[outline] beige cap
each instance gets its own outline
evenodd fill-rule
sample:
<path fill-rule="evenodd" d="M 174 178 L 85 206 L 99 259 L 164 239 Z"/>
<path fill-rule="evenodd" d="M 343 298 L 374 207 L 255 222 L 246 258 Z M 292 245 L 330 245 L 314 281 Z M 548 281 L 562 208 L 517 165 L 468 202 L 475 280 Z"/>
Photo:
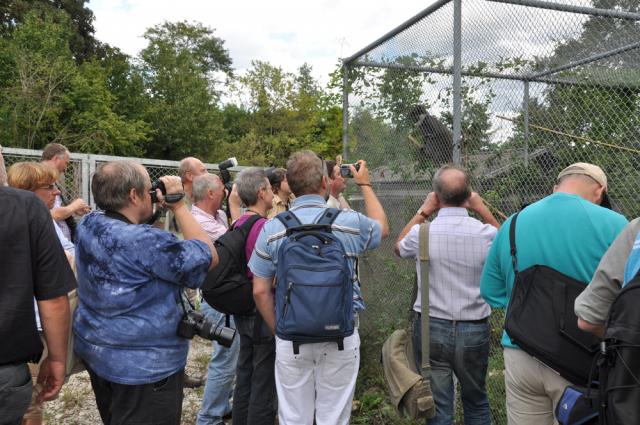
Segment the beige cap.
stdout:
<path fill-rule="evenodd" d="M 579 175 L 585 175 L 590 177 L 602 186 L 606 191 L 607 187 L 607 178 L 603 170 L 599 166 L 587 163 L 575 163 L 567 167 L 560 172 L 558 176 L 558 180 L 565 176 L 578 174 Z"/>

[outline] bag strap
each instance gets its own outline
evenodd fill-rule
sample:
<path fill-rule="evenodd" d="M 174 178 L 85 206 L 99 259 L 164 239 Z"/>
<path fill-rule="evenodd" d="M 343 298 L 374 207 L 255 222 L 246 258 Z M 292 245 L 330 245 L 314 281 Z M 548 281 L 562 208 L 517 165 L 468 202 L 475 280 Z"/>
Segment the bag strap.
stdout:
<path fill-rule="evenodd" d="M 285 229 L 289 229 L 296 226 L 302 225 L 302 224 L 295 214 L 294 214 L 290 211 L 285 211 L 275 216 L 285 227 Z"/>
<path fill-rule="evenodd" d="M 254 224 L 262 218 L 264 218 L 262 216 L 258 214 L 254 214 L 249 217 L 245 222 L 238 226 L 234 223 L 229 230 L 234 230 L 238 229 L 247 230 L 247 234 L 250 231 Z"/>
<path fill-rule="evenodd" d="M 320 216 L 316 223 L 322 225 L 328 226 L 329 229 L 341 211 L 341 210 L 334 208 L 326 208 Z"/>
<path fill-rule="evenodd" d="M 419 253 L 420 269 L 421 291 L 421 334 L 422 356 L 421 368 L 420 372 L 422 377 L 426 379 L 430 379 L 431 372 L 430 363 L 430 356 L 429 301 L 429 232 L 430 222 L 427 221 L 419 226 Z"/>
<path fill-rule="evenodd" d="M 517 251 L 515 237 L 516 226 L 516 222 L 519 212 L 512 217 L 510 224 L 509 231 L 510 252 L 512 263 L 513 268 L 516 275 L 518 274 L 517 257 Z"/>

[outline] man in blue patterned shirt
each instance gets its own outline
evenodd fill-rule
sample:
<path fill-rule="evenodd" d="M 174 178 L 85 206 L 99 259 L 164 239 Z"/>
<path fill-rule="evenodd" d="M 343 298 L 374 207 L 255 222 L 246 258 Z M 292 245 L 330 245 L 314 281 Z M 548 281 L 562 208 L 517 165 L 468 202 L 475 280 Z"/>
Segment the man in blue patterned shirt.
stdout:
<path fill-rule="evenodd" d="M 105 163 L 92 178 L 92 190 L 96 203 L 105 212 L 95 212 L 85 217 L 77 227 L 76 251 L 79 303 L 74 319 L 75 351 L 84 361 L 88 369 L 101 418 L 105 424 L 126 423 L 165 425 L 180 425 L 182 402 L 182 380 L 188 352 L 188 340 L 177 336 L 177 328 L 183 312 L 179 304 L 182 288 L 199 288 L 209 270 L 217 264 L 217 256 L 210 239 L 192 216 L 183 202 L 166 203 L 159 189 L 155 194 L 173 213 L 183 232 L 184 241 L 167 232 L 145 224 L 152 215 L 153 206 L 150 194 L 151 182 L 146 168 L 130 160 Z M 161 177 L 169 194 L 184 192 L 179 177 Z"/>

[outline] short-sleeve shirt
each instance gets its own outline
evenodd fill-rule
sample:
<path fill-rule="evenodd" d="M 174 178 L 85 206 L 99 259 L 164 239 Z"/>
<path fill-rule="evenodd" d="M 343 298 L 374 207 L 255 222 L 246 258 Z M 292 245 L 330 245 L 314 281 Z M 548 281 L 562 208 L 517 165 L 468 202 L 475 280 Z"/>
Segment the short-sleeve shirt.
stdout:
<path fill-rule="evenodd" d="M 76 256 L 79 304 L 74 319 L 75 351 L 99 377 L 121 384 L 134 385 L 153 383 L 171 375 L 185 367 L 188 349 L 188 340 L 177 336 L 178 323 L 183 315 L 179 299 L 182 287 L 197 288 L 203 283 L 211 261 L 211 252 L 204 242 L 197 240 L 180 240 L 170 233 L 147 225 L 134 225 L 95 211 L 84 217 L 77 227 Z"/>
<path fill-rule="evenodd" d="M 355 260 L 360 253 L 377 248 L 381 241 L 381 228 L 379 223 L 354 210 L 342 210 L 334 221 L 332 231 L 342 243 L 345 249 L 348 259 L 349 270 L 354 283 L 353 288 L 354 311 L 360 311 L 365 307 L 355 269 Z M 264 278 L 271 278 L 275 276 L 277 264 L 278 251 L 285 238 L 285 226 L 277 219 L 272 219 L 265 224 L 259 236 L 249 262 L 249 266 L 254 275 Z M 316 221 L 327 207 L 325 200 L 320 195 L 304 195 L 294 200 L 290 210 L 305 225 Z"/>
<path fill-rule="evenodd" d="M 429 279 L 429 316 L 437 318 L 456 321 L 463 320 L 477 320 L 489 317 L 491 310 L 480 295 L 480 277 L 490 247 L 497 230 L 494 226 L 482 223 L 469 215 L 465 208 L 448 207 L 440 209 L 437 216 L 429 226 L 429 252 L 430 256 Z M 420 279 L 419 244 L 419 223 L 411 228 L 409 232 L 399 243 L 400 257 L 416 259 L 416 267 L 418 279 L 418 295 L 413 307 L 415 311 L 422 312 L 421 299 L 422 283 Z"/>
<path fill-rule="evenodd" d="M 191 209 L 191 213 L 195 219 L 205 231 L 213 242 L 214 242 L 228 230 L 227 219 L 226 215 L 223 210 L 218 210 L 214 216 L 199 208 L 194 204 Z"/>
<path fill-rule="evenodd" d="M 0 364 L 25 361 L 39 357 L 42 347 L 36 328 L 33 297 L 39 301 L 43 301 L 64 296 L 75 287 L 75 278 L 56 234 L 49 210 L 39 198 L 31 192 L 0 186 L 0 277 L 0 341 Z"/>
<path fill-rule="evenodd" d="M 575 279 L 586 283 L 590 282 L 600 260 L 608 248 L 628 222 L 623 216 L 613 211 L 594 204 L 577 195 L 564 193 L 555 193 L 523 209 L 518 216 L 516 230 L 517 261 L 519 270 L 524 270 L 534 265 L 544 265 L 550 267 Z M 480 287 L 483 298 L 493 307 L 507 308 L 513 287 L 515 276 L 510 255 L 509 230 L 512 216 L 501 227 L 492 245 L 482 274 Z M 502 340 L 502 344 L 507 347 L 516 347 L 504 331 Z"/>

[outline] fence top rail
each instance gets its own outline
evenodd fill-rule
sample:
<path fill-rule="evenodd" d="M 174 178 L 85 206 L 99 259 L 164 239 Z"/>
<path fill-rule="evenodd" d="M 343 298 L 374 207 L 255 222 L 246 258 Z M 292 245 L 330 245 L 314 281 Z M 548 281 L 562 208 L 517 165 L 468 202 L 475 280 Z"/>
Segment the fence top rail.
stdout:
<path fill-rule="evenodd" d="M 437 1 L 414 16 L 371 43 L 354 54 L 347 58 L 343 58 L 343 65 L 347 66 L 360 57 L 364 55 L 382 44 L 418 22 L 447 4 L 451 2 L 451 0 L 437 0 Z"/>
<path fill-rule="evenodd" d="M 640 13 L 610 9 L 605 9 L 575 5 L 565 4 L 542 0 L 483 0 L 486 2 L 508 4 L 527 7 L 594 16 L 598 16 L 636 21 L 640 21 Z M 452 1 L 450 0 L 437 0 L 433 4 L 385 34 L 373 42 L 358 51 L 354 54 L 342 60 L 344 66 L 350 66 L 357 60 L 417 23 L 426 17 L 435 12 Z"/>
<path fill-rule="evenodd" d="M 605 9 L 581 6 L 566 4 L 552 2 L 541 0 L 485 0 L 492 2 L 510 4 L 543 9 L 554 10 L 564 12 L 606 17 L 636 21 L 640 20 L 640 14 L 632 12 L 610 9 Z"/>
<path fill-rule="evenodd" d="M 539 83 L 562 85 L 571 85 L 595 87 L 619 87 L 620 83 L 613 81 L 609 82 L 603 81 L 580 81 L 573 78 L 554 78 L 547 76 L 538 76 L 535 74 L 524 74 L 520 75 L 506 74 L 487 72 L 472 72 L 462 69 L 461 75 L 467 77 L 488 78 L 497 79 Z M 429 67 L 410 65 L 405 65 L 394 63 L 387 63 L 368 61 L 352 63 L 353 67 L 376 68 L 383 68 L 396 69 L 406 71 L 411 71 L 449 75 L 453 75 L 453 70 L 451 67 L 447 68 Z M 624 83 L 624 87 L 640 87 L 640 80 L 635 84 Z"/>
<path fill-rule="evenodd" d="M 164 160 L 133 157 L 123 157 L 117 156 L 76 153 L 71 152 L 69 157 L 73 160 L 92 160 L 96 162 L 104 162 L 122 160 L 130 160 L 138 162 L 144 165 L 173 168 L 178 168 L 180 161 Z M 35 157 L 39 158 L 42 154 L 42 150 L 35 150 L 19 148 L 3 147 L 2 150 L 3 154 Z M 218 170 L 218 164 L 209 163 L 205 163 L 206 169 Z M 249 167 L 247 166 L 239 166 L 235 167 L 229 168 L 230 171 L 238 172 Z"/>

